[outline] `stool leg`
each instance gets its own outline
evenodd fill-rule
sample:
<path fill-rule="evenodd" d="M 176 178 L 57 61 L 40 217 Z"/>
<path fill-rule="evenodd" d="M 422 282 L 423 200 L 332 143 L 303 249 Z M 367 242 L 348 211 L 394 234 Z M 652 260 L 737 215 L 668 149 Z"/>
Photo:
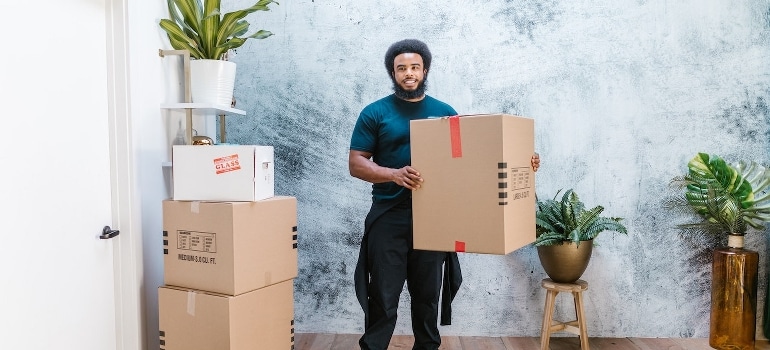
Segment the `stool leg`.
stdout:
<path fill-rule="evenodd" d="M 555 304 L 555 298 L 558 291 L 548 290 L 546 296 L 543 321 L 541 333 L 541 350 L 549 350 L 550 334 L 550 329 L 552 324 L 554 308 Z"/>
<path fill-rule="evenodd" d="M 582 292 L 573 292 L 575 303 L 575 308 L 580 332 L 580 336 L 581 350 L 589 350 L 589 346 L 586 326 L 585 317 L 583 306 L 582 296 Z"/>

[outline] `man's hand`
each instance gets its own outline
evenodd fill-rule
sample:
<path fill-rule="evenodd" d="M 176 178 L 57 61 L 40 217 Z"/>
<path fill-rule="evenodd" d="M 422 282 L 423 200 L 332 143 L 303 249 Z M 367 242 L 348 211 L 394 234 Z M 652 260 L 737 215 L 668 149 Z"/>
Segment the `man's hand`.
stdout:
<path fill-rule="evenodd" d="M 538 172 L 537 171 L 540 166 L 540 158 L 538 153 L 534 153 L 534 154 L 531 159 L 531 165 L 534 172 Z"/>
<path fill-rule="evenodd" d="M 357 178 L 373 183 L 378 183 L 393 182 L 400 186 L 410 190 L 415 190 L 421 187 L 423 180 L 417 170 L 409 166 L 398 169 L 382 167 L 372 161 L 372 154 L 367 152 L 351 150 L 349 154 L 349 170 L 351 175 Z"/>
<path fill-rule="evenodd" d="M 418 171 L 410 166 L 406 166 L 399 169 L 392 169 L 392 181 L 398 185 L 410 190 L 415 190 L 420 188 L 423 181 Z"/>

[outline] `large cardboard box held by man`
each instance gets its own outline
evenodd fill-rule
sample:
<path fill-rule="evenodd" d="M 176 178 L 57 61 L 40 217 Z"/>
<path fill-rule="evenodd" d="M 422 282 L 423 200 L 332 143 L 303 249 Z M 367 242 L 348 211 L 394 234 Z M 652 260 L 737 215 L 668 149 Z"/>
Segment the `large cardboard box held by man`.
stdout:
<path fill-rule="evenodd" d="M 164 284 L 183 287 L 231 295 L 237 295 L 297 277 L 297 198 L 285 196 L 276 196 L 269 199 L 253 202 L 207 202 L 167 200 L 163 202 L 164 266 Z"/>
<path fill-rule="evenodd" d="M 169 286 L 163 286 L 158 289 L 159 323 L 161 350 L 221 350 L 292 349 L 294 332 L 293 325 L 294 312 L 293 303 L 293 279 L 235 296 L 230 296 Z"/>
<path fill-rule="evenodd" d="M 421 188 L 413 192 L 414 249 L 496 254 L 506 254 L 535 241 L 535 178 L 531 166 L 531 158 L 534 153 L 534 121 L 529 118 L 503 114 L 471 115 L 414 120 L 410 122 L 412 166 L 420 173 L 424 180 Z"/>
<path fill-rule="evenodd" d="M 173 200 L 239 201 L 256 201 L 269 198 L 274 196 L 274 148 L 270 146 L 240 145 L 222 145 L 210 146 L 188 145 L 173 145 L 172 153 Z"/>

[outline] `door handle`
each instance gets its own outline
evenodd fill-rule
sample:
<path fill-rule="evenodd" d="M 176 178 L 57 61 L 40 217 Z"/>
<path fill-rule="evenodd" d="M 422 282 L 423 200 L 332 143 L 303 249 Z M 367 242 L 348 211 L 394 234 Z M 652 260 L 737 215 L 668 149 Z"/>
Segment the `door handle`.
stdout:
<path fill-rule="evenodd" d="M 99 237 L 101 239 L 110 239 L 118 235 L 119 235 L 120 231 L 118 230 L 113 230 L 108 226 L 104 226 L 102 233 Z"/>

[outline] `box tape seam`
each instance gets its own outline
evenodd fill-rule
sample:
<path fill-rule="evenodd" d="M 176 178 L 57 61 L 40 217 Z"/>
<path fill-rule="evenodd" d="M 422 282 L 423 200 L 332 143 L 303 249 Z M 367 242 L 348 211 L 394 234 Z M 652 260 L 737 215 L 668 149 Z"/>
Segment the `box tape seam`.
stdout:
<path fill-rule="evenodd" d="M 187 293 L 187 313 L 192 316 L 194 317 L 195 315 L 195 292 L 191 290 L 190 289 Z"/>
<path fill-rule="evenodd" d="M 452 158 L 462 158 L 462 146 L 460 126 L 460 120 L 459 116 L 449 116 L 450 139 Z"/>

